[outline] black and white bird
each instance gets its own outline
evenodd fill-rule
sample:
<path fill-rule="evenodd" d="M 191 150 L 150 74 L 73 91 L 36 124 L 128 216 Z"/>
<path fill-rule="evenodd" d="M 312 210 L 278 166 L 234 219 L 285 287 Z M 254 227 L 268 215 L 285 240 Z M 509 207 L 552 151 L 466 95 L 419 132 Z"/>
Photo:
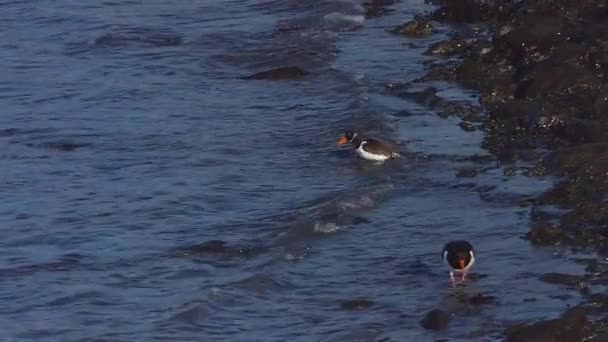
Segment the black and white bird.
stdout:
<path fill-rule="evenodd" d="M 359 136 L 359 133 L 348 131 L 338 140 L 338 145 L 342 145 L 348 143 L 352 145 L 359 156 L 367 160 L 382 162 L 388 159 L 400 157 L 399 153 L 395 152 L 392 148 L 385 143 L 377 139 Z"/>
<path fill-rule="evenodd" d="M 464 282 L 466 274 L 471 268 L 475 262 L 475 254 L 472 245 L 467 241 L 459 240 L 461 241 L 452 241 L 447 243 L 442 250 L 442 257 L 444 262 L 450 269 L 450 277 L 453 285 L 456 285 L 454 274 L 458 273 L 462 274 L 460 282 Z"/>

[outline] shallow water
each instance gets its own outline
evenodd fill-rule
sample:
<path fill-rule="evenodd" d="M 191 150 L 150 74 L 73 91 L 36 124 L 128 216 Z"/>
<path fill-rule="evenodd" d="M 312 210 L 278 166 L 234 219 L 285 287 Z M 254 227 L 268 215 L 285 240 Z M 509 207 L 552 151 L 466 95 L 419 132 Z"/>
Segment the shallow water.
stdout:
<path fill-rule="evenodd" d="M 475 162 L 466 157 L 488 154 L 480 148 L 482 133 L 462 131 L 456 119 L 445 119 L 429 108 L 385 93 L 386 83 L 412 80 L 424 74 L 424 50 L 452 28 L 439 26 L 440 33 L 420 40 L 389 35 L 386 30 L 431 7 L 414 0 L 398 2 L 387 15 L 367 19 L 358 1 L 255 1 L 173 2 L 167 1 L 84 3 L 60 0 L 52 2 L 17 1 L 3 4 L 0 95 L 4 107 L 0 121 L 1 205 L 0 296 L 3 301 L 0 318 L 2 340 L 85 340 L 342 341 L 496 340 L 505 323 L 553 317 L 578 300 L 570 291 L 538 281 L 539 274 L 550 272 L 579 273 L 583 268 L 548 250 L 533 248 L 520 237 L 528 230 L 530 209 L 522 202 L 545 189 L 553 180 L 506 175 L 495 161 Z M 351 149 L 338 149 L 334 143 L 345 128 L 357 128 L 386 138 L 404 150 L 404 159 L 380 165 L 358 161 Z M 439 256 L 443 244 L 451 239 L 469 239 L 476 248 L 478 259 L 467 287 L 451 289 Z M 241 77 L 274 67 L 297 65 L 313 73 L 309 77 L 287 81 L 245 80 Z M 428 332 L 418 325 L 425 312 L 437 307 L 456 312 L 447 332 Z M 496 297 L 494 305 L 464 306 L 458 298 L 479 294 Z M 486 170 L 475 178 L 456 177 L 459 170 L 470 166 Z M 443 90 L 452 97 L 474 100 L 474 95 L 452 86 Z M 367 299 L 369 307 L 349 311 L 348 300 Z"/>

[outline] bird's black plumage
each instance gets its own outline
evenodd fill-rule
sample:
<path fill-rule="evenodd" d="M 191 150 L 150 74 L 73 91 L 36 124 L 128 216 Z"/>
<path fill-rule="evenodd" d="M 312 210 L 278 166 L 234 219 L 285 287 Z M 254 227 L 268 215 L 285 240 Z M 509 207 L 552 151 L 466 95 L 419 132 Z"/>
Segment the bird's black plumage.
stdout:
<path fill-rule="evenodd" d="M 452 241 L 447 243 L 444 247 L 442 251 L 442 257 L 449 266 L 455 270 L 463 270 L 469 268 L 475 260 L 474 251 L 472 245 L 468 241 L 461 240 L 457 241 Z"/>

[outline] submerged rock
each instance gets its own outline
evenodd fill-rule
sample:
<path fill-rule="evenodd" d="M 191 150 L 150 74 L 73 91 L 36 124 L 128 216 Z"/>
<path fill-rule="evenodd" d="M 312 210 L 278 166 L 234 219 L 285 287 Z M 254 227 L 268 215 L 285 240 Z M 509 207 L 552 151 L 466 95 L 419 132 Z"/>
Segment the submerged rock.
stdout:
<path fill-rule="evenodd" d="M 457 171 L 456 176 L 458 178 L 472 178 L 478 176 L 480 172 L 479 171 L 478 169 L 474 168 L 462 168 Z"/>
<path fill-rule="evenodd" d="M 297 66 L 291 66 L 287 67 L 281 67 L 269 70 L 256 73 L 249 76 L 244 77 L 244 79 L 252 79 L 261 80 L 265 79 L 270 80 L 281 80 L 298 79 L 310 74 L 311 73 Z"/>
<path fill-rule="evenodd" d="M 41 144 L 40 147 L 46 148 L 47 149 L 65 152 L 72 152 L 78 149 L 88 146 L 88 144 L 82 143 L 78 143 L 70 141 L 57 141 L 53 142 L 49 142 Z M 32 146 L 32 144 L 31 144 L 27 144 L 25 145 Z"/>
<path fill-rule="evenodd" d="M 480 293 L 470 298 L 469 297 L 468 302 L 469 304 L 475 306 L 488 305 L 495 304 L 496 300 L 495 296 L 485 295 L 484 295 Z"/>
<path fill-rule="evenodd" d="M 411 37 L 420 37 L 432 33 L 432 26 L 431 21 L 425 18 L 421 17 L 413 20 L 404 24 L 398 26 L 391 30 L 392 33 L 406 36 Z"/>
<path fill-rule="evenodd" d="M 446 329 L 449 323 L 450 319 L 450 315 L 446 312 L 442 310 L 438 309 L 434 309 L 427 313 L 420 323 L 423 328 L 430 330 L 442 330 Z"/>
<path fill-rule="evenodd" d="M 463 39 L 454 37 L 448 40 L 439 42 L 432 45 L 424 54 L 427 55 L 437 55 L 446 56 L 446 57 L 455 55 L 466 51 L 467 47 L 466 43 Z"/>
<path fill-rule="evenodd" d="M 459 22 L 474 22 L 487 19 L 501 14 L 510 3 L 505 1 L 497 0 L 442 0 L 440 8 L 435 11 L 432 15 L 435 19 L 439 20 Z"/>
<path fill-rule="evenodd" d="M 577 307 L 566 312 L 562 317 L 551 320 L 543 321 L 528 325 L 529 324 L 515 326 L 508 328 L 506 332 L 506 342 L 577 342 L 583 340 L 585 324 L 587 323 L 586 312 L 584 308 Z"/>
<path fill-rule="evenodd" d="M 583 282 L 585 277 L 560 273 L 550 272 L 552 273 L 546 273 L 540 276 L 540 280 L 546 283 L 563 285 L 572 286 L 577 286 Z"/>
<path fill-rule="evenodd" d="M 357 310 L 366 309 L 374 305 L 374 302 L 367 299 L 359 298 L 360 299 L 356 299 L 344 300 L 340 302 L 340 307 L 345 310 Z"/>
<path fill-rule="evenodd" d="M 182 44 L 182 39 L 179 35 L 169 32 L 158 30 L 143 28 L 131 28 L 121 31 L 113 32 L 105 34 L 95 39 L 94 43 L 98 46 L 121 47 L 121 46 L 138 45 L 148 47 L 177 46 Z"/>
<path fill-rule="evenodd" d="M 262 247 L 254 247 L 232 246 L 228 245 L 225 241 L 217 240 L 210 240 L 203 243 L 184 247 L 174 250 L 173 255 L 185 257 L 190 256 L 209 256 L 232 257 L 251 257 L 259 254 L 266 250 Z"/>
<path fill-rule="evenodd" d="M 368 0 L 363 3 L 363 6 L 366 10 L 366 17 L 371 18 L 376 17 L 387 14 L 395 10 L 387 7 L 394 4 L 397 0 Z"/>
<path fill-rule="evenodd" d="M 529 233 L 527 233 L 526 238 L 530 240 L 532 244 L 539 245 L 551 245 L 559 243 L 565 239 L 563 232 L 558 228 L 548 222 L 544 221 L 539 221 L 534 224 Z"/>

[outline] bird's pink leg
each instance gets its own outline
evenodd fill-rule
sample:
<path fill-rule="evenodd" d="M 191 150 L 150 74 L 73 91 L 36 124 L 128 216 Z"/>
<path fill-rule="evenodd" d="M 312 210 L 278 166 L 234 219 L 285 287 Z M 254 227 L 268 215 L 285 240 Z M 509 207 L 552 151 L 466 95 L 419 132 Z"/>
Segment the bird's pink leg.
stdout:
<path fill-rule="evenodd" d="M 452 287 L 456 287 L 456 283 L 457 285 L 453 272 L 450 272 L 451 285 Z"/>

